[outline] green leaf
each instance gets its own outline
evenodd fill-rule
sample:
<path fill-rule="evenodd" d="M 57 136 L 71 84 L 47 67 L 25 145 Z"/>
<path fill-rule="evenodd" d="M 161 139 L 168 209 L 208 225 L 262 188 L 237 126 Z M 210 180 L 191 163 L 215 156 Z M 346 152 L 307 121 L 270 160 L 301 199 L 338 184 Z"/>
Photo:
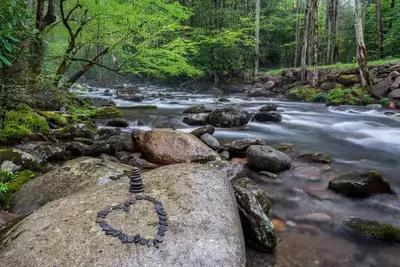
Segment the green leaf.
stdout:
<path fill-rule="evenodd" d="M 13 48 L 13 46 L 9 43 L 7 39 L 1 38 L 1 40 L 5 48 L 8 52 L 12 52 Z"/>
<path fill-rule="evenodd" d="M 6 64 L 7 66 L 11 66 L 12 64 L 8 59 L 1 55 L 0 56 L 0 60 Z"/>
<path fill-rule="evenodd" d="M 20 40 L 19 39 L 15 37 L 10 34 L 7 35 L 8 39 L 9 39 L 15 42 L 20 42 Z"/>

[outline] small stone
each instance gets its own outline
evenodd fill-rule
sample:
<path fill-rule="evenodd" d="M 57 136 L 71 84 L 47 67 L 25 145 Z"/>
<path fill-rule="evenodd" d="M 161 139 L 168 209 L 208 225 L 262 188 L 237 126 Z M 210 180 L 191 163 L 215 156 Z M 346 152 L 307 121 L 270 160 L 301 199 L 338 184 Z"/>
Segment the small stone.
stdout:
<path fill-rule="evenodd" d="M 153 243 L 156 248 L 159 248 L 159 242 L 158 242 L 154 239 L 153 238 Z"/>
<path fill-rule="evenodd" d="M 295 228 L 296 227 L 296 223 L 292 221 L 288 220 L 287 222 L 286 220 L 286 225 L 291 228 Z"/>
<path fill-rule="evenodd" d="M 144 196 L 142 195 L 136 195 L 136 199 L 139 200 L 143 200 L 144 198 Z"/>
<path fill-rule="evenodd" d="M 160 230 L 166 231 L 168 228 L 168 227 L 164 225 L 160 225 L 159 227 L 159 231 Z"/>
<path fill-rule="evenodd" d="M 166 231 L 159 230 L 157 234 L 161 236 L 164 236 Z"/>
<path fill-rule="evenodd" d="M 99 223 L 104 222 L 104 219 L 102 218 L 97 217 L 95 220 L 96 223 Z"/>
<path fill-rule="evenodd" d="M 108 224 L 104 221 L 101 221 L 99 224 L 100 227 L 103 227 Z"/>
<path fill-rule="evenodd" d="M 167 221 L 161 220 L 159 220 L 159 224 L 162 225 L 168 226 L 168 225 Z"/>
<path fill-rule="evenodd" d="M 124 202 L 124 206 L 129 207 L 131 204 L 129 200 L 127 200 Z"/>
<path fill-rule="evenodd" d="M 134 198 L 130 199 L 129 200 L 130 204 L 135 204 L 136 203 L 136 199 Z"/>
<path fill-rule="evenodd" d="M 125 236 L 122 240 L 123 243 L 127 243 L 128 241 L 128 236 L 125 235 Z"/>
<path fill-rule="evenodd" d="M 118 209 L 123 209 L 124 205 L 123 203 L 122 203 L 118 205 Z"/>
<path fill-rule="evenodd" d="M 161 243 L 162 241 L 163 243 L 164 238 L 164 236 L 158 235 L 157 235 L 154 240 L 156 240 L 156 241 Z"/>
<path fill-rule="evenodd" d="M 134 243 L 139 243 L 141 239 L 140 235 L 138 234 L 134 236 Z"/>
<path fill-rule="evenodd" d="M 129 212 L 129 207 L 127 206 L 123 206 L 123 209 L 125 212 Z"/>
<path fill-rule="evenodd" d="M 160 202 L 161 201 L 155 200 L 153 202 L 157 207 L 157 205 L 161 205 L 162 207 L 162 203 Z"/>
<path fill-rule="evenodd" d="M 119 209 L 119 206 L 112 206 L 112 209 L 115 210 Z"/>
<path fill-rule="evenodd" d="M 134 236 L 130 235 L 128 236 L 127 237 L 127 243 L 133 243 L 134 241 Z"/>
<path fill-rule="evenodd" d="M 146 245 L 147 241 L 145 238 L 141 238 L 140 241 L 141 246 L 142 245 Z"/>
<path fill-rule="evenodd" d="M 115 237 L 119 236 L 122 232 L 121 230 L 115 230 L 113 234 L 111 234 Z"/>
<path fill-rule="evenodd" d="M 107 231 L 112 230 L 114 229 L 109 225 L 108 224 L 102 227 L 103 231 Z"/>
<path fill-rule="evenodd" d="M 103 210 L 104 211 L 99 211 L 97 214 L 98 217 L 103 216 L 107 216 L 108 214 L 108 212 Z"/>
<path fill-rule="evenodd" d="M 115 230 L 111 228 L 112 229 L 106 230 L 105 234 L 108 235 L 114 235 L 112 234 L 116 231 Z"/>
<path fill-rule="evenodd" d="M 165 216 L 168 214 L 163 210 L 156 210 L 156 212 L 160 215 Z"/>
<path fill-rule="evenodd" d="M 161 205 L 155 205 L 156 210 L 164 210 L 164 207 Z"/>
<path fill-rule="evenodd" d="M 160 220 L 167 220 L 167 216 L 161 215 L 158 216 Z"/>
<path fill-rule="evenodd" d="M 121 233 L 118 237 L 121 241 L 125 238 L 126 238 L 126 234 Z"/>
<path fill-rule="evenodd" d="M 147 242 L 147 246 L 150 247 L 151 247 L 151 246 L 153 242 L 152 238 L 151 240 L 150 238 Z"/>

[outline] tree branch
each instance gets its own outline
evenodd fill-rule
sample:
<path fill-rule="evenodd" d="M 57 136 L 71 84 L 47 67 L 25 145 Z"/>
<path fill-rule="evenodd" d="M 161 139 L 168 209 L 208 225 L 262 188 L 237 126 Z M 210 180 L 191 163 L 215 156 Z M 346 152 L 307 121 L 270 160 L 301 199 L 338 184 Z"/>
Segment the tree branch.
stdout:
<path fill-rule="evenodd" d="M 73 61 L 77 61 L 84 62 L 99 66 L 100 67 L 113 72 L 117 73 L 117 74 L 122 76 L 122 73 L 119 72 L 119 69 L 117 70 L 114 69 L 106 66 L 96 61 L 80 58 L 72 58 L 69 60 Z"/>

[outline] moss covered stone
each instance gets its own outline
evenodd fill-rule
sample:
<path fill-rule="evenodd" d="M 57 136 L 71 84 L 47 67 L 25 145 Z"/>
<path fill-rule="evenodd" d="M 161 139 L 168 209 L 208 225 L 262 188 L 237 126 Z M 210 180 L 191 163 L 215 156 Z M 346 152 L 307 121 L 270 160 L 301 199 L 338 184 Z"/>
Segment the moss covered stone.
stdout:
<path fill-rule="evenodd" d="M 49 124 L 53 126 L 55 128 L 67 126 L 68 122 L 67 118 L 62 115 L 58 112 L 43 111 L 38 113 L 45 118 Z"/>
<path fill-rule="evenodd" d="M 372 239 L 387 240 L 400 242 L 400 227 L 393 226 L 385 222 L 352 217 L 345 220 L 344 223 L 345 227 L 352 232 L 366 238 Z"/>
<path fill-rule="evenodd" d="M 293 98 L 297 100 L 303 100 L 309 102 L 314 102 L 317 100 L 317 96 L 323 93 L 324 92 L 320 89 L 308 86 L 304 86 L 302 87 L 294 88 L 290 90 L 289 91 L 287 94 L 288 96 Z"/>
<path fill-rule="evenodd" d="M 23 169 L 36 169 L 38 166 L 38 162 L 36 158 L 32 155 L 26 152 L 20 150 L 18 149 L 9 148 L 5 149 L 0 149 L 0 163 L 1 169 L 4 169 L 12 171 L 17 171 Z"/>
<path fill-rule="evenodd" d="M 17 142 L 24 138 L 29 136 L 35 133 L 48 133 L 49 129 L 49 126 L 45 118 L 37 114 L 32 110 L 28 107 L 20 107 L 15 110 L 7 111 L 6 114 L 5 126 L 2 130 L 0 127 L 0 143 L 10 143 Z"/>
<path fill-rule="evenodd" d="M 132 109 L 139 110 L 151 109 L 155 109 L 159 108 L 155 105 L 139 105 L 135 106 L 121 106 L 117 108 L 122 109 Z"/>
<path fill-rule="evenodd" d="M 360 82 L 358 75 L 354 74 L 343 74 L 338 77 L 337 82 L 346 86 L 352 86 Z"/>
<path fill-rule="evenodd" d="M 81 123 L 77 123 L 79 124 L 75 124 L 69 125 L 63 128 L 58 130 L 54 133 L 56 138 L 58 139 L 67 140 L 72 140 L 75 138 L 82 138 L 93 139 L 95 135 L 97 132 L 95 129 L 88 125 Z"/>
<path fill-rule="evenodd" d="M 321 163 L 331 163 L 334 161 L 332 157 L 328 155 L 322 153 L 316 152 L 318 153 L 305 153 L 300 155 L 299 158 L 305 161 Z"/>
<path fill-rule="evenodd" d="M 37 175 L 32 171 L 28 170 L 25 170 L 20 172 L 15 173 L 14 177 L 15 177 L 11 182 L 7 183 L 7 191 L 3 193 L 0 197 L 0 204 L 6 207 L 10 207 L 9 206 L 11 202 L 12 195 L 19 190 L 22 186 L 24 184 Z"/>

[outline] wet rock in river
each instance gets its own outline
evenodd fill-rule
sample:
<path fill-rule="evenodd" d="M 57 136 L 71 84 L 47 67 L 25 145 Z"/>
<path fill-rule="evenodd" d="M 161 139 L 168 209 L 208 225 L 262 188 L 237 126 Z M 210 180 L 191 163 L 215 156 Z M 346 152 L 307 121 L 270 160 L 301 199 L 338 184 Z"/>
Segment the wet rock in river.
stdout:
<path fill-rule="evenodd" d="M 260 122 L 265 122 L 269 121 L 274 122 L 278 122 L 282 121 L 282 117 L 280 113 L 278 112 L 272 111 L 270 112 L 259 112 L 254 115 L 254 120 Z"/>
<path fill-rule="evenodd" d="M 356 171 L 343 174 L 336 177 L 329 182 L 329 188 L 337 192 L 350 197 L 366 197 L 377 194 L 382 194 L 386 193 L 391 194 L 395 193 L 387 179 L 384 178 L 379 172 L 375 171 L 364 172 L 360 171 Z"/>
<path fill-rule="evenodd" d="M 332 157 L 323 153 L 317 152 L 315 153 L 305 153 L 300 155 L 299 158 L 304 161 L 322 163 L 331 163 L 334 161 Z"/>
<path fill-rule="evenodd" d="M 277 111 L 277 105 L 275 104 L 269 104 L 262 106 L 259 110 L 259 112 L 264 112 Z"/>
<path fill-rule="evenodd" d="M 204 133 L 200 138 L 204 143 L 214 150 L 216 150 L 220 147 L 220 143 L 219 142 L 216 138 L 211 135 L 207 133 Z"/>
<path fill-rule="evenodd" d="M 229 180 L 234 180 L 236 179 L 245 177 L 245 170 L 243 164 L 232 162 L 220 160 L 221 161 L 212 161 L 208 163 L 205 164 L 212 167 L 213 167 L 225 173 Z"/>
<path fill-rule="evenodd" d="M 246 138 L 244 139 L 236 140 L 228 143 L 222 146 L 222 149 L 227 150 L 230 154 L 231 157 L 243 157 L 246 155 L 246 151 L 249 146 L 254 145 L 265 145 L 266 143 L 263 139 L 259 138 Z"/>
<path fill-rule="evenodd" d="M 231 107 L 227 108 L 222 108 L 213 110 L 209 115 L 209 123 L 214 126 L 228 128 L 236 126 L 242 126 L 248 123 L 248 116 L 247 118 L 248 113 L 236 107 Z"/>
<path fill-rule="evenodd" d="M 400 242 L 400 227 L 393 226 L 385 222 L 353 217 L 345 219 L 344 224 L 345 228 L 350 231 L 360 236 L 367 238 L 373 239 L 386 240 Z"/>
<path fill-rule="evenodd" d="M 151 161 L 152 163 L 167 164 L 186 163 L 184 162 L 199 161 L 212 157 L 218 157 L 218 154 L 193 135 L 179 131 L 177 131 L 166 129 L 157 129 L 145 132 L 137 129 L 132 130 L 132 138 L 134 149 L 143 153 L 144 157 Z"/>
<path fill-rule="evenodd" d="M 293 220 L 299 222 L 303 222 L 319 224 L 328 224 L 333 222 L 333 221 L 332 217 L 327 214 L 323 213 L 310 213 L 308 214 L 298 215 L 294 217 L 293 216 Z"/>
<path fill-rule="evenodd" d="M 188 128 L 188 125 L 184 123 L 178 119 L 173 117 L 165 117 L 163 118 L 158 118 L 152 123 L 152 127 L 155 128 L 164 128 L 179 129 L 183 129 Z"/>
<path fill-rule="evenodd" d="M 196 137 L 200 138 L 200 136 L 206 133 L 210 134 L 211 136 L 215 131 L 215 127 L 211 125 L 205 125 L 207 126 L 203 126 L 196 129 L 191 132 L 191 134 L 195 135 Z"/>
<path fill-rule="evenodd" d="M 207 125 L 208 121 L 208 113 L 199 113 L 197 114 L 193 114 L 183 118 L 183 123 L 193 126 L 200 126 Z"/>
<path fill-rule="evenodd" d="M 291 168 L 291 161 L 290 157 L 283 153 L 271 147 L 267 146 L 256 145 L 252 145 L 246 150 L 246 154 L 248 161 L 248 165 L 256 170 L 262 170 L 276 173 L 281 171 L 286 170 Z"/>
<path fill-rule="evenodd" d="M 117 136 L 121 135 L 121 129 L 117 128 L 111 128 L 113 129 L 107 128 L 102 128 L 104 129 L 99 129 L 97 133 L 94 138 L 94 140 L 102 140 L 107 139 L 113 136 Z"/>
<path fill-rule="evenodd" d="M 122 119 L 113 119 L 107 122 L 107 126 L 118 127 L 128 127 L 129 125 L 129 124 L 126 120 Z"/>
<path fill-rule="evenodd" d="M 212 108 L 202 105 L 196 105 L 198 106 L 193 106 L 188 108 L 183 111 L 183 113 L 189 113 L 193 114 L 204 113 L 210 113 L 212 110 Z"/>
<path fill-rule="evenodd" d="M 246 244 L 251 247 L 261 251 L 273 251 L 277 244 L 277 234 L 274 228 L 272 221 L 267 217 L 270 209 L 270 203 L 267 194 L 254 182 L 248 178 L 242 178 L 233 182 L 233 186 L 235 193 L 241 218 Z"/>

